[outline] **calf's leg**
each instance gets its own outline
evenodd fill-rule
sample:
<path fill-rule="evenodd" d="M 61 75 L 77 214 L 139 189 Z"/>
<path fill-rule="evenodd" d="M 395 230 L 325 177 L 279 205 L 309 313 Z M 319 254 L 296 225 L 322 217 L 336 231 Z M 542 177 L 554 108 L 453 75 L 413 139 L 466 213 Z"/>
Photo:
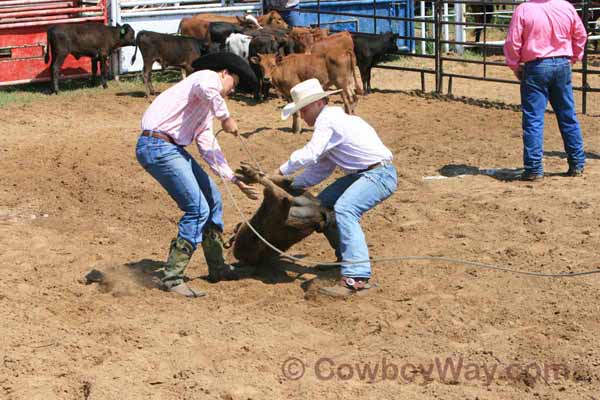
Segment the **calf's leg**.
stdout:
<path fill-rule="evenodd" d="M 51 73 L 53 92 L 58 95 L 59 87 L 59 80 L 60 70 L 63 63 L 67 55 L 68 54 L 59 53 L 54 51 L 54 48 L 52 48 L 53 52 L 52 56 Z"/>
<path fill-rule="evenodd" d="M 298 115 L 298 113 L 294 113 L 293 116 L 293 120 L 292 129 L 294 133 L 299 133 L 301 132 L 301 128 L 300 121 Z"/>
<path fill-rule="evenodd" d="M 151 94 L 154 94 L 154 90 L 151 81 L 152 70 L 153 60 L 144 60 L 143 75 L 143 79 L 146 90 L 146 97 L 149 98 Z"/>
<path fill-rule="evenodd" d="M 101 83 L 103 88 L 105 89 L 108 87 L 107 82 L 108 78 L 107 57 L 105 56 L 100 56 L 99 59 L 101 70 Z"/>
<path fill-rule="evenodd" d="M 363 94 L 366 95 L 369 93 L 369 90 L 367 82 L 368 82 L 368 68 L 364 66 L 359 66 L 359 70 L 363 89 Z"/>
<path fill-rule="evenodd" d="M 96 77 L 97 73 L 98 59 L 93 57 L 91 59 L 91 63 L 92 79 L 94 80 Z"/>

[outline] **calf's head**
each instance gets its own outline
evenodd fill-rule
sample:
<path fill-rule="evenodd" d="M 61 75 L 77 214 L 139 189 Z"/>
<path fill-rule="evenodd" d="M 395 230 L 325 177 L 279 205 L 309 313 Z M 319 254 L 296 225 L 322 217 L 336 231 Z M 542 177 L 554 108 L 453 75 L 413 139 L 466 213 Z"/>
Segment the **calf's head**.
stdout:
<path fill-rule="evenodd" d="M 312 33 L 308 32 L 297 31 L 292 33 L 292 37 L 294 46 L 294 53 L 305 53 L 315 41 Z"/>
<path fill-rule="evenodd" d="M 128 24 L 122 25 L 117 24 L 116 26 L 119 30 L 119 43 L 123 46 L 135 46 L 135 32 L 132 27 Z"/>
<path fill-rule="evenodd" d="M 399 50 L 397 46 L 397 40 L 399 36 L 398 35 L 391 32 L 386 32 L 386 33 L 382 35 L 384 36 L 385 40 L 386 53 L 392 53 L 399 52 Z"/>
<path fill-rule="evenodd" d="M 250 62 L 259 66 L 263 75 L 263 80 L 266 82 L 270 82 L 272 77 L 273 70 L 277 67 L 277 63 L 281 60 L 281 56 L 276 55 L 272 54 L 259 54 L 250 58 Z"/>
<path fill-rule="evenodd" d="M 271 11 L 264 16 L 268 17 L 266 19 L 265 25 L 268 25 L 272 27 L 280 28 L 284 29 L 288 29 L 288 25 L 285 21 L 277 11 Z"/>

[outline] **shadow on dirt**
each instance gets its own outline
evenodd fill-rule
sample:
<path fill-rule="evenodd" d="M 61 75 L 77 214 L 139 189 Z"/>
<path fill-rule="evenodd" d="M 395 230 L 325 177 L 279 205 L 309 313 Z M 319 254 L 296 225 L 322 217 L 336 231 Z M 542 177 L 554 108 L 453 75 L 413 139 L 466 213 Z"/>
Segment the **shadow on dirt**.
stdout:
<path fill-rule="evenodd" d="M 163 276 L 163 270 L 165 266 L 164 262 L 148 259 L 143 259 L 136 262 L 127 263 L 123 264 L 126 266 L 137 283 L 147 288 L 155 288 L 159 286 L 160 280 Z"/>
<path fill-rule="evenodd" d="M 247 139 L 256 134 L 266 130 L 270 130 L 274 128 L 268 127 L 259 127 L 251 131 L 242 133 L 240 135 L 245 138 Z"/>
<path fill-rule="evenodd" d="M 296 134 L 291 127 L 281 127 L 283 128 L 278 128 L 278 131 L 287 133 Z M 301 130 L 300 134 L 307 132 L 309 132 L 312 130 L 303 127 Z"/>
<path fill-rule="evenodd" d="M 477 167 L 464 164 L 450 164 L 444 166 L 438 170 L 439 174 L 443 177 L 450 178 L 471 175 L 484 175 L 502 181 L 520 181 L 525 169 L 521 168 L 503 168 L 481 169 Z M 562 173 L 546 173 L 543 174 L 548 177 L 553 176 L 566 176 L 566 172 Z"/>
<path fill-rule="evenodd" d="M 131 91 L 127 92 L 119 92 L 115 94 L 118 97 L 125 97 L 140 98 L 144 98 L 146 97 L 146 93 L 143 91 Z M 161 94 L 158 92 L 156 92 L 156 95 Z"/>
<path fill-rule="evenodd" d="M 290 283 L 298 280 L 306 282 L 315 278 L 305 278 L 305 274 L 315 275 L 320 279 L 327 279 L 331 278 L 335 279 L 339 273 L 339 269 L 323 271 L 315 267 L 308 267 L 300 265 L 286 258 L 278 258 L 258 266 L 249 268 L 252 270 L 240 276 L 239 280 L 257 280 L 267 284 L 275 284 Z M 192 277 L 190 280 L 200 279 L 205 280 L 209 279 L 207 275 Z M 236 267 L 248 267 L 239 263 L 232 263 Z M 305 255 L 293 255 L 299 259 L 306 257 Z"/>
<path fill-rule="evenodd" d="M 118 289 L 122 291 L 123 287 L 130 286 L 132 282 L 136 285 L 151 289 L 160 287 L 160 281 L 164 274 L 165 262 L 149 259 L 140 259 L 142 260 L 122 264 L 123 267 L 106 267 L 102 271 L 93 269 L 86 276 L 87 284 L 94 283 L 100 284 L 102 292 L 110 292 Z M 305 267 L 284 258 L 279 258 L 256 267 L 251 268 L 245 273 L 240 275 L 239 280 L 251 279 L 260 281 L 266 284 L 275 284 L 290 283 L 298 280 L 306 282 L 312 281 L 315 277 L 305 278 L 305 274 L 315 275 L 319 279 L 336 279 L 339 273 L 339 269 L 335 269 L 323 271 L 315 267 Z M 207 275 L 185 277 L 184 281 L 191 281 L 196 279 L 209 280 Z M 294 255 L 297 259 L 302 259 L 306 255 Z M 245 267 L 239 263 L 232 263 L 237 267 Z"/>

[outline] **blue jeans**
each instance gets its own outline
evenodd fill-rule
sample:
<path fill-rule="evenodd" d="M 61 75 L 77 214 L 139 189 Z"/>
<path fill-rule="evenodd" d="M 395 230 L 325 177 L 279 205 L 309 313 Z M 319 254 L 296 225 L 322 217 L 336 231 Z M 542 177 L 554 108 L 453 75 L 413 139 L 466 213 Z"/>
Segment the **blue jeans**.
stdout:
<path fill-rule="evenodd" d="M 549 100 L 556 115 L 570 168 L 583 169 L 585 162 L 582 133 L 576 115 L 571 76 L 572 74 L 569 59 L 560 57 L 536 60 L 525 64 L 521 85 L 522 120 L 524 151 L 524 165 L 526 173 L 534 175 L 543 175 L 543 143 L 544 117 L 546 106 Z"/>
<path fill-rule="evenodd" d="M 397 187 L 397 171 L 391 162 L 386 162 L 384 165 L 369 171 L 347 175 L 337 180 L 326 188 L 317 196 L 323 206 L 334 209 L 339 235 L 339 248 L 335 251 L 343 260 L 341 268 L 341 276 L 357 278 L 371 278 L 371 266 L 368 249 L 364 234 L 360 225 L 360 220 L 363 214 L 393 194 Z M 365 262 L 354 264 L 344 263 L 344 261 L 361 261 Z"/>
<path fill-rule="evenodd" d="M 294 7 L 292 7 L 288 9 L 285 10 L 287 11 L 279 11 L 279 12 L 281 16 L 287 24 L 291 27 L 296 26 L 300 26 L 301 24 L 300 15 L 298 6 Z"/>
<path fill-rule="evenodd" d="M 211 225 L 223 231 L 223 219 L 221 195 L 216 185 L 190 154 L 183 148 L 154 137 L 140 136 L 136 148 L 136 157 L 141 166 L 157 180 L 175 201 L 184 214 L 181 218 L 178 225 L 178 237 L 185 239 L 196 249 L 198 244 L 202 242 L 202 233 L 205 228 Z"/>

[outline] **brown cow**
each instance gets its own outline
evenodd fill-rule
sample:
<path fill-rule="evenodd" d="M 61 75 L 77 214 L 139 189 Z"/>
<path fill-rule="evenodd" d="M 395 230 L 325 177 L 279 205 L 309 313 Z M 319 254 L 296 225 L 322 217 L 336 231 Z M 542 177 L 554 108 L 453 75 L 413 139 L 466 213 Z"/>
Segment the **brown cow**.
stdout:
<path fill-rule="evenodd" d="M 259 208 L 251 218 L 250 223 L 260 235 L 280 250 L 285 251 L 314 232 L 321 232 L 329 224 L 335 223 L 335 217 L 333 211 L 322 207 L 317 199 L 307 191 L 295 190 L 291 187 L 292 179 L 281 176 L 266 176 L 255 169 L 246 165 L 237 170 L 236 176 L 247 184 L 258 183 L 264 186 L 264 198 Z M 241 224 L 236 233 L 233 246 L 234 257 L 244 264 L 250 266 L 266 265 L 277 256 L 276 252 L 259 239 L 246 224 Z"/>
<path fill-rule="evenodd" d="M 351 34 L 346 31 L 342 31 L 344 32 L 339 32 L 315 41 L 308 49 L 307 47 L 307 52 L 312 53 L 319 54 L 323 54 L 330 50 L 333 47 L 354 52 L 354 43 Z"/>
<path fill-rule="evenodd" d="M 213 14 L 199 14 L 188 18 L 182 18 L 178 28 L 178 34 L 194 37 L 201 40 L 208 40 L 209 34 L 209 26 L 210 22 L 226 22 L 238 24 L 247 22 L 242 17 Z M 261 26 L 267 26 L 287 29 L 288 25 L 283 19 L 277 11 L 272 11 L 256 18 Z"/>
<path fill-rule="evenodd" d="M 315 28 L 299 27 L 293 27 L 290 33 L 290 36 L 294 42 L 294 53 L 305 53 L 310 46 L 314 43 L 328 37 L 329 33 L 329 29 L 314 27 Z"/>
<path fill-rule="evenodd" d="M 292 54 L 282 58 L 271 54 L 259 54 L 255 57 L 251 57 L 250 61 L 260 66 L 265 81 L 271 83 L 279 93 L 291 102 L 291 96 L 290 92 L 293 86 L 308 79 L 314 78 L 318 79 L 324 88 L 335 87 L 342 90 L 341 94 L 344 104 L 345 111 L 350 114 L 354 113 L 357 99 L 350 90 L 350 78 L 354 73 L 353 55 L 344 50 L 332 50 L 328 56 L 316 54 Z M 301 129 L 297 112 L 293 117 L 293 131 L 298 134 Z"/>
<path fill-rule="evenodd" d="M 351 34 L 345 31 L 334 34 L 315 42 L 307 49 L 307 53 L 314 54 L 320 54 L 329 57 L 335 57 L 341 51 L 350 54 L 352 58 L 354 86 L 358 94 L 363 94 L 362 83 L 358 78 L 356 72 L 356 57 L 354 53 L 354 43 Z"/>

